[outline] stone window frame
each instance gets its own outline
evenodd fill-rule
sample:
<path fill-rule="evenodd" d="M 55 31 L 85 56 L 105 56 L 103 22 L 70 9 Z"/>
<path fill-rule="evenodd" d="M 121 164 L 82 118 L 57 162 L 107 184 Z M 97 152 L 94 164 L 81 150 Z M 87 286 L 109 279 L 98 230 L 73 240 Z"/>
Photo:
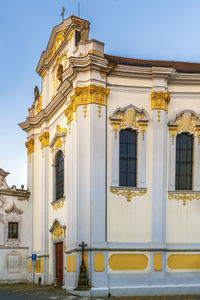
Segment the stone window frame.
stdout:
<path fill-rule="evenodd" d="M 200 191 L 200 116 L 192 110 L 184 110 L 177 114 L 172 120 L 168 122 L 169 134 L 169 179 L 168 188 L 169 192 L 179 192 L 180 194 L 181 190 L 175 190 L 176 167 L 176 136 L 184 132 L 188 133 L 193 136 L 193 163 L 192 186 L 192 190 L 185 190 L 188 192 L 196 191 Z"/>
<path fill-rule="evenodd" d="M 123 108 L 117 108 L 112 114 L 110 118 L 110 123 L 112 127 L 111 144 L 111 149 L 112 147 L 111 154 L 111 188 L 128 189 L 136 190 L 139 189 L 147 189 L 146 180 L 146 160 L 147 142 L 147 138 L 146 129 L 150 118 L 147 112 L 143 109 L 138 108 L 133 105 L 129 105 Z M 119 183 L 119 132 L 123 129 L 131 129 L 137 131 L 137 180 L 136 187 L 128 186 L 120 186 Z"/>
<path fill-rule="evenodd" d="M 13 202 L 10 208 L 5 209 L 5 214 L 6 212 L 5 219 L 5 241 L 7 246 L 12 247 L 17 247 L 21 245 L 21 239 L 22 221 L 22 217 L 23 211 L 18 208 L 17 207 L 14 202 Z M 8 238 L 8 223 L 10 222 L 14 222 L 18 223 L 18 238 Z"/>

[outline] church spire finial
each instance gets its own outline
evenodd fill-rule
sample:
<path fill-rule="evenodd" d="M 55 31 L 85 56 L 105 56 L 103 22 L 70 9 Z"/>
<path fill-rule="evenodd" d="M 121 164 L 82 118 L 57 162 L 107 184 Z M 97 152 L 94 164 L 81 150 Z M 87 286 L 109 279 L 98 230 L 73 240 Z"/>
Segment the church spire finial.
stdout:
<path fill-rule="evenodd" d="M 64 8 L 66 7 L 62 7 L 61 15 L 62 19 L 62 23 L 64 20 L 64 14 L 66 9 Z"/>

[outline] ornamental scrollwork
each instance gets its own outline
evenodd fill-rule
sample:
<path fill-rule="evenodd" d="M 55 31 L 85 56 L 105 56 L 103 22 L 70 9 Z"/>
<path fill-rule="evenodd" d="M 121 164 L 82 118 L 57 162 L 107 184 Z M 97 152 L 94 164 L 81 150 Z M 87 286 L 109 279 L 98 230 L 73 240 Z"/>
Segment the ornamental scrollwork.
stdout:
<path fill-rule="evenodd" d="M 106 100 L 109 93 L 109 89 L 102 86 L 97 86 L 93 84 L 92 84 L 88 86 L 78 87 L 75 88 L 74 93 L 70 98 L 70 102 L 66 110 L 65 109 L 65 114 L 67 118 L 67 124 L 69 124 L 73 119 L 73 114 L 77 109 L 77 107 L 81 105 L 85 107 L 89 104 L 95 104 L 104 106 L 108 105 Z M 85 116 L 85 111 L 84 114 Z"/>
<path fill-rule="evenodd" d="M 51 152 L 55 152 L 59 149 L 64 148 L 65 140 L 66 135 L 67 137 L 67 129 L 65 128 L 61 128 L 60 125 L 57 125 L 56 129 L 56 133 L 51 143 L 50 144 Z"/>
<path fill-rule="evenodd" d="M 43 132 L 39 137 L 39 139 L 41 143 L 41 149 L 47 146 L 49 146 L 49 132 Z"/>
<path fill-rule="evenodd" d="M 57 201 L 54 203 L 52 203 L 53 210 L 58 211 L 56 210 L 60 209 L 64 206 L 65 198 L 61 198 L 63 199 Z"/>
<path fill-rule="evenodd" d="M 152 110 L 163 110 L 168 111 L 168 104 L 170 101 L 170 96 L 169 92 L 157 91 L 158 92 L 153 91 L 151 94 L 151 106 Z"/>
<path fill-rule="evenodd" d="M 115 133 L 115 140 L 117 137 L 117 132 L 122 129 L 129 128 L 131 128 L 139 132 L 142 132 L 142 138 L 144 141 L 144 134 L 146 130 L 147 124 L 148 126 L 149 117 L 147 113 L 145 110 L 137 108 L 132 105 L 130 105 L 124 108 L 120 108 L 115 111 L 110 118 L 110 123 L 112 126 Z"/>
<path fill-rule="evenodd" d="M 36 113 L 39 113 L 41 111 L 42 107 L 42 96 L 38 96 L 40 97 L 37 99 L 36 109 Z"/>
<path fill-rule="evenodd" d="M 200 193 L 175 193 L 169 192 L 169 196 L 168 194 L 170 200 L 176 199 L 178 201 L 182 201 L 182 203 L 185 207 L 187 201 L 198 200 L 200 200 Z"/>
<path fill-rule="evenodd" d="M 25 145 L 27 149 L 27 155 L 32 154 L 30 153 L 34 152 L 34 139 L 32 138 L 28 140 L 25 144 Z"/>
<path fill-rule="evenodd" d="M 132 198 L 132 197 L 141 196 L 145 195 L 147 191 L 145 190 L 133 190 L 135 191 L 131 190 L 123 190 L 115 189 L 111 188 L 110 191 L 114 194 L 119 195 L 117 196 L 122 196 L 126 197 L 127 201 L 130 202 Z"/>
<path fill-rule="evenodd" d="M 53 240 L 57 239 L 62 238 L 64 237 L 64 233 L 63 230 L 58 222 L 57 221 L 55 228 L 53 232 Z"/>
<path fill-rule="evenodd" d="M 67 30 L 65 30 L 61 31 L 61 32 L 57 34 L 55 42 L 49 53 L 50 58 L 54 55 L 63 42 L 64 40 L 64 35 L 66 31 Z"/>
<path fill-rule="evenodd" d="M 172 144 L 174 144 L 174 139 L 176 135 L 182 132 L 188 132 L 193 135 L 198 137 L 198 143 L 200 143 L 200 117 L 195 112 L 189 111 L 184 111 L 180 113 L 179 113 L 173 121 L 169 122 L 168 127 L 169 125 L 169 129 L 172 139 Z"/>

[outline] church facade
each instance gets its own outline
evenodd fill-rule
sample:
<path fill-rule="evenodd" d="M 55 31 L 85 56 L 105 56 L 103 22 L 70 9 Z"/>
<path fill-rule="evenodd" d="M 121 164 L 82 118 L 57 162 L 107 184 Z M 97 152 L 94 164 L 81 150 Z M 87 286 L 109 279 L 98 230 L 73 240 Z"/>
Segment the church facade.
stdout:
<path fill-rule="evenodd" d="M 41 93 L 35 88 L 35 99 L 27 118 L 20 126 L 27 134 L 27 143 L 28 185 L 32 207 L 33 229 L 32 243 L 28 258 L 28 279 L 32 281 L 31 253 L 37 254 L 37 261 L 35 269 L 35 280 L 41 280 L 42 284 L 57 282 L 64 285 L 68 291 L 78 294 L 105 296 L 109 294 L 118 296 L 134 295 L 189 294 L 200 293 L 200 236 L 199 231 L 200 215 L 200 64 L 163 61 L 147 61 L 112 56 L 104 53 L 104 44 L 93 39 L 89 40 L 89 22 L 73 16 L 53 28 L 46 50 L 42 53 L 36 70 L 42 79 Z M 77 290 L 81 260 L 80 244 L 83 240 L 86 245 L 84 259 L 86 265 L 89 287 L 85 292 Z"/>
<path fill-rule="evenodd" d="M 29 252 L 29 248 L 31 245 L 32 232 L 31 211 L 31 207 L 29 201 L 29 192 L 22 187 L 21 189 L 17 189 L 16 186 L 9 187 L 6 181 L 6 178 L 9 173 L 0 168 L 0 283 L 11 282 L 21 282 L 26 280 L 28 271 L 27 266 L 27 256 Z"/>

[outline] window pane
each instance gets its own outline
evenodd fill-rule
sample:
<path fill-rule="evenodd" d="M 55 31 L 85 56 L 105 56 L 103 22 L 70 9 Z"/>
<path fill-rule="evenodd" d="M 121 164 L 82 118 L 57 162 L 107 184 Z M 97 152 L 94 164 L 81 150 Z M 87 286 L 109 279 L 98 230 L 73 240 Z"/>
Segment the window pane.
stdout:
<path fill-rule="evenodd" d="M 134 186 L 134 174 L 132 173 L 128 173 L 127 179 L 128 183 L 127 181 L 128 185 L 129 186 Z"/>
<path fill-rule="evenodd" d="M 126 158 L 127 156 L 127 144 L 121 144 L 120 147 L 120 157 L 122 158 Z"/>
<path fill-rule="evenodd" d="M 56 200 L 57 200 L 63 197 L 64 189 L 64 157 L 62 152 L 60 151 L 57 156 L 56 169 Z"/>
<path fill-rule="evenodd" d="M 136 155 L 135 146 L 134 144 L 128 144 L 128 158 L 135 158 Z"/>
<path fill-rule="evenodd" d="M 193 137 L 187 133 L 182 133 L 176 137 L 176 189 L 179 190 L 191 190 L 192 188 L 192 180 L 193 150 Z"/>
<path fill-rule="evenodd" d="M 127 160 L 125 159 L 121 159 L 120 162 L 120 171 L 122 172 L 126 172 L 127 170 Z"/>
<path fill-rule="evenodd" d="M 137 149 L 137 136 L 136 132 L 129 129 L 124 130 L 120 131 L 120 174 L 119 172 L 120 179 L 119 181 L 121 186 L 136 186 L 136 179 Z"/>
<path fill-rule="evenodd" d="M 127 185 L 126 180 L 126 173 L 120 173 L 120 186 L 126 186 Z"/>
<path fill-rule="evenodd" d="M 127 135 L 127 131 L 123 130 L 121 131 L 120 132 L 120 143 L 127 143 L 128 138 Z"/>

